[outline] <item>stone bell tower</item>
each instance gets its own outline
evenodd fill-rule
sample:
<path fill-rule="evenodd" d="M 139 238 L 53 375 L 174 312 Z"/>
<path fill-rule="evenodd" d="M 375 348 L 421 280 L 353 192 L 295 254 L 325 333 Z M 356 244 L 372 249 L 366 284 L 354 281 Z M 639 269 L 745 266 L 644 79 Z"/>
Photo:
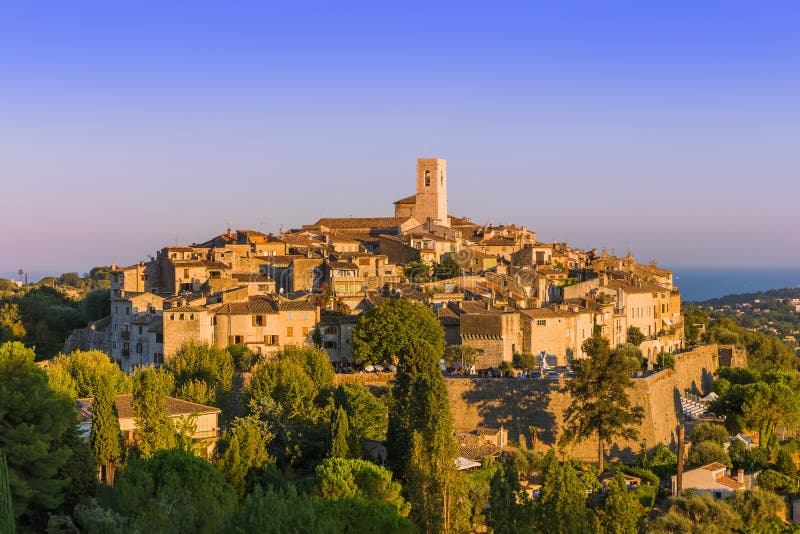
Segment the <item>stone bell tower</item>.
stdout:
<path fill-rule="evenodd" d="M 417 163 L 417 181 L 414 216 L 417 221 L 424 224 L 429 219 L 440 225 L 449 226 L 449 220 L 447 212 L 447 189 L 446 160 L 437 158 L 418 158 Z"/>

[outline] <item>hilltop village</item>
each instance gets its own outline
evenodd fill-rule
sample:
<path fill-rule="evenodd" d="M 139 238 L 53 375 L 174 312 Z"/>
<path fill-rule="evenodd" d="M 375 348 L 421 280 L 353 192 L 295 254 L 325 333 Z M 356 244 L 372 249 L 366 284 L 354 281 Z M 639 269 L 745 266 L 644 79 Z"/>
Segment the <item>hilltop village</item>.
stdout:
<path fill-rule="evenodd" d="M 631 331 L 643 335 L 640 347 L 651 369 L 657 355 L 683 349 L 683 322 L 680 311 L 680 293 L 669 270 L 635 261 L 631 253 L 623 257 L 572 248 L 566 243 L 537 242 L 536 232 L 523 226 L 478 225 L 468 218 L 451 215 L 448 210 L 446 161 L 442 159 L 417 159 L 415 194 L 394 202 L 393 215 L 367 218 L 325 218 L 279 235 L 232 228 L 199 244 L 164 247 L 149 261 L 125 267 L 111 266 L 111 316 L 72 336 L 67 348 L 98 348 L 108 353 L 126 371 L 135 366 L 163 364 L 187 339 L 223 347 L 239 343 L 264 356 L 288 346 L 312 343 L 316 336 L 337 370 L 353 366 L 351 331 L 361 314 L 387 298 L 400 297 L 420 301 L 434 309 L 444 329 L 448 345 L 469 344 L 480 352 L 470 371 L 496 369 L 519 353 L 532 353 L 543 368 L 567 369 L 573 361 L 584 357 L 582 345 L 597 324 L 614 347 L 626 342 Z"/>

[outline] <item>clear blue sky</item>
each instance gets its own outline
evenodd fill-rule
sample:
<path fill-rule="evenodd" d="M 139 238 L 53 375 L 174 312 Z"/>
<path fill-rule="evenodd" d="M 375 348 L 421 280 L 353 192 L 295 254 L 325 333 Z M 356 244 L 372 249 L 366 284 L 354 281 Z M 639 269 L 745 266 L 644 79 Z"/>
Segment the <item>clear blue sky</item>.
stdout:
<path fill-rule="evenodd" d="M 414 3 L 134 1 L 17 1 L 0 3 L 0 270 L 86 270 L 96 264 L 135 262 L 167 244 L 197 242 L 232 226 L 273 231 L 315 221 L 320 216 L 391 216 L 393 200 L 413 193 L 415 158 L 436 156 L 448 159 L 450 212 L 484 222 L 525 224 L 538 231 L 541 241 L 564 240 L 583 248 L 631 249 L 640 260 L 658 259 L 662 265 L 800 266 L 800 3 L 792 1 L 591 1 Z"/>

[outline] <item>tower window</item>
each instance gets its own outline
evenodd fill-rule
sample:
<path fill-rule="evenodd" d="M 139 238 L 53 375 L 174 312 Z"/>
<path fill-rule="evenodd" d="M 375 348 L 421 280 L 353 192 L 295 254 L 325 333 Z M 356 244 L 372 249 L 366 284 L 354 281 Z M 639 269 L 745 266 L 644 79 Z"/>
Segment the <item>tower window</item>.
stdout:
<path fill-rule="evenodd" d="M 431 175 L 430 170 L 426 170 L 424 174 L 424 183 L 426 187 L 430 186 L 431 184 Z"/>
<path fill-rule="evenodd" d="M 440 172 L 440 185 L 444 186 L 444 173 L 442 172 Z"/>

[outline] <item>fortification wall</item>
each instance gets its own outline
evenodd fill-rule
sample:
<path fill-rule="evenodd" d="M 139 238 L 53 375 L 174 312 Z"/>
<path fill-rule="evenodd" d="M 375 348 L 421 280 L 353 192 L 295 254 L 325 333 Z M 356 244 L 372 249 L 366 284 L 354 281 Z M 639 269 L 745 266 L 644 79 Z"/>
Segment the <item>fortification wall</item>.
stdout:
<path fill-rule="evenodd" d="M 564 411 L 570 403 L 569 395 L 562 392 L 563 381 L 465 378 L 446 378 L 446 383 L 456 429 L 467 431 L 481 426 L 492 427 L 504 426 L 508 431 L 510 440 L 519 440 L 521 435 L 531 445 L 532 437 L 529 427 L 533 425 L 538 428 L 537 450 L 546 450 L 555 444 L 559 436 Z M 650 448 L 660 441 L 674 448 L 680 412 L 680 394 L 688 389 L 697 394 L 709 393 L 714 372 L 720 365 L 720 358 L 737 366 L 746 365 L 744 350 L 710 345 L 676 355 L 675 370 L 665 370 L 643 378 L 634 379 L 634 386 L 631 392 L 631 403 L 644 407 L 645 419 L 639 429 L 639 438 L 635 440 L 622 440 L 607 453 L 613 458 L 630 460 L 638 450 L 640 441 L 645 440 Z M 564 452 L 569 456 L 584 460 L 596 460 L 596 443 L 592 440 L 565 448 Z"/>

